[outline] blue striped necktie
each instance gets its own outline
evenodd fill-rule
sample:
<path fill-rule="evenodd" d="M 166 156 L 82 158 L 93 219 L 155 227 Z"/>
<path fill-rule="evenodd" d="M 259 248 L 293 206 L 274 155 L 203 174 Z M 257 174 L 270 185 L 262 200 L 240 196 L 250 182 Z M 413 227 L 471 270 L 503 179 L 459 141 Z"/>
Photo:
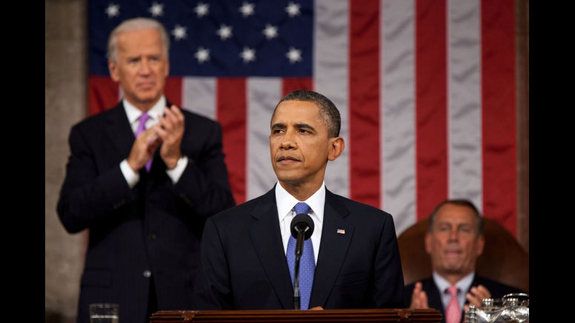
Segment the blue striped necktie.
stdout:
<path fill-rule="evenodd" d="M 304 241 L 304 246 L 300 262 L 299 278 L 300 296 L 300 309 L 308 309 L 309 305 L 314 276 L 315 266 L 313 246 L 311 238 Z M 287 259 L 289 267 L 292 285 L 294 281 L 295 257 L 295 250 L 296 240 L 291 234 L 290 237 L 287 249 Z M 299 202 L 294 208 L 296 214 L 309 214 L 311 210 L 309 206 L 305 203 Z"/>

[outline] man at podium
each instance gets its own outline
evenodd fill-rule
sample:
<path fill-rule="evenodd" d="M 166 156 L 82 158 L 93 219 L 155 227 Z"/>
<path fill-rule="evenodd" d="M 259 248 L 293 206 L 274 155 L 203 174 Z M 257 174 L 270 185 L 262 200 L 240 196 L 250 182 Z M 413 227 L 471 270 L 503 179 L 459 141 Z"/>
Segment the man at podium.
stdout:
<path fill-rule="evenodd" d="M 403 307 L 403 276 L 392 215 L 379 209 L 336 195 L 326 188 L 324 177 L 328 161 L 337 160 L 344 148 L 344 140 L 339 135 L 341 121 L 339 112 L 331 100 L 313 91 L 298 90 L 286 95 L 276 106 L 271 119 L 269 140 L 271 160 L 278 183 L 266 194 L 233 208 L 226 210 L 207 220 L 202 238 L 201 265 L 195 291 L 196 310 L 229 309 L 388 308 Z M 309 234 L 301 244 L 295 240 L 294 228 Z M 292 259 L 298 244 L 301 248 L 299 267 Z M 307 219 L 301 223 L 298 219 Z"/>

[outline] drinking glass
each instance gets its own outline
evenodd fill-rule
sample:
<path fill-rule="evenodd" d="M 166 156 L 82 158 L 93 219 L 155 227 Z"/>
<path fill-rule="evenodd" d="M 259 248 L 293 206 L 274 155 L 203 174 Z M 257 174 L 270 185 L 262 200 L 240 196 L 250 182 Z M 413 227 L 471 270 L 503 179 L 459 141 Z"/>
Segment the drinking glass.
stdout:
<path fill-rule="evenodd" d="M 112 303 L 95 303 L 89 305 L 90 323 L 119 323 L 119 305 Z"/>

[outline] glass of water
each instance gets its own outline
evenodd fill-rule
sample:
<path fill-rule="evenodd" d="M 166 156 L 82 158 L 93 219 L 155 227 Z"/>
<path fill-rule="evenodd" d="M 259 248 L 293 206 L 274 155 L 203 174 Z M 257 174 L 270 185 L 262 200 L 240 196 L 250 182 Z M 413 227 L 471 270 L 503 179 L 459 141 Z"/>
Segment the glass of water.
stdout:
<path fill-rule="evenodd" d="M 484 298 L 482 301 L 481 305 L 477 310 L 478 317 L 480 318 L 479 322 L 483 322 L 492 323 L 497 321 L 502 312 L 502 307 L 503 303 L 502 299 Z"/>
<path fill-rule="evenodd" d="M 119 305 L 112 303 L 95 303 L 89 305 L 90 323 L 119 323 Z"/>
<path fill-rule="evenodd" d="M 513 293 L 511 294 L 507 294 L 503 296 L 504 304 L 509 310 L 509 314 L 508 316 L 516 322 L 529 322 L 529 295 L 524 293 Z"/>

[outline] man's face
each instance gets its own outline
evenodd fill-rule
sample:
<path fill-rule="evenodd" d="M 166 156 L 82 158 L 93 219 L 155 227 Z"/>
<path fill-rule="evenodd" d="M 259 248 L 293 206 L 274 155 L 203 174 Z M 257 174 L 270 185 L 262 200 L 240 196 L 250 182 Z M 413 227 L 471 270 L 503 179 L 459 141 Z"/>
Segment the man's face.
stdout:
<path fill-rule="evenodd" d="M 319 107 L 314 102 L 292 100 L 280 103 L 271 120 L 270 150 L 272 165 L 278 180 L 282 183 L 293 186 L 309 185 L 315 187 L 320 185 L 323 180 L 327 161 L 337 158 L 343 148 L 343 142 L 341 138 L 328 138 L 328 130 L 326 122 L 320 113 Z"/>
<path fill-rule="evenodd" d="M 109 62 L 109 69 L 113 80 L 120 83 L 125 98 L 131 103 L 141 109 L 148 109 L 161 97 L 165 83 L 165 79 L 168 74 L 169 66 L 164 47 L 161 41 L 160 33 L 155 29 L 151 28 L 142 30 L 123 32 L 117 35 L 117 48 L 115 60 L 112 57 Z"/>
<path fill-rule="evenodd" d="M 431 231 L 426 236 L 426 250 L 431 256 L 433 269 L 440 274 L 447 275 L 465 275 L 475 270 L 476 259 L 480 256 L 483 250 L 484 242 L 483 236 L 478 233 L 474 213 L 468 207 L 450 204 L 447 204 L 441 207 L 437 215 Z"/>

